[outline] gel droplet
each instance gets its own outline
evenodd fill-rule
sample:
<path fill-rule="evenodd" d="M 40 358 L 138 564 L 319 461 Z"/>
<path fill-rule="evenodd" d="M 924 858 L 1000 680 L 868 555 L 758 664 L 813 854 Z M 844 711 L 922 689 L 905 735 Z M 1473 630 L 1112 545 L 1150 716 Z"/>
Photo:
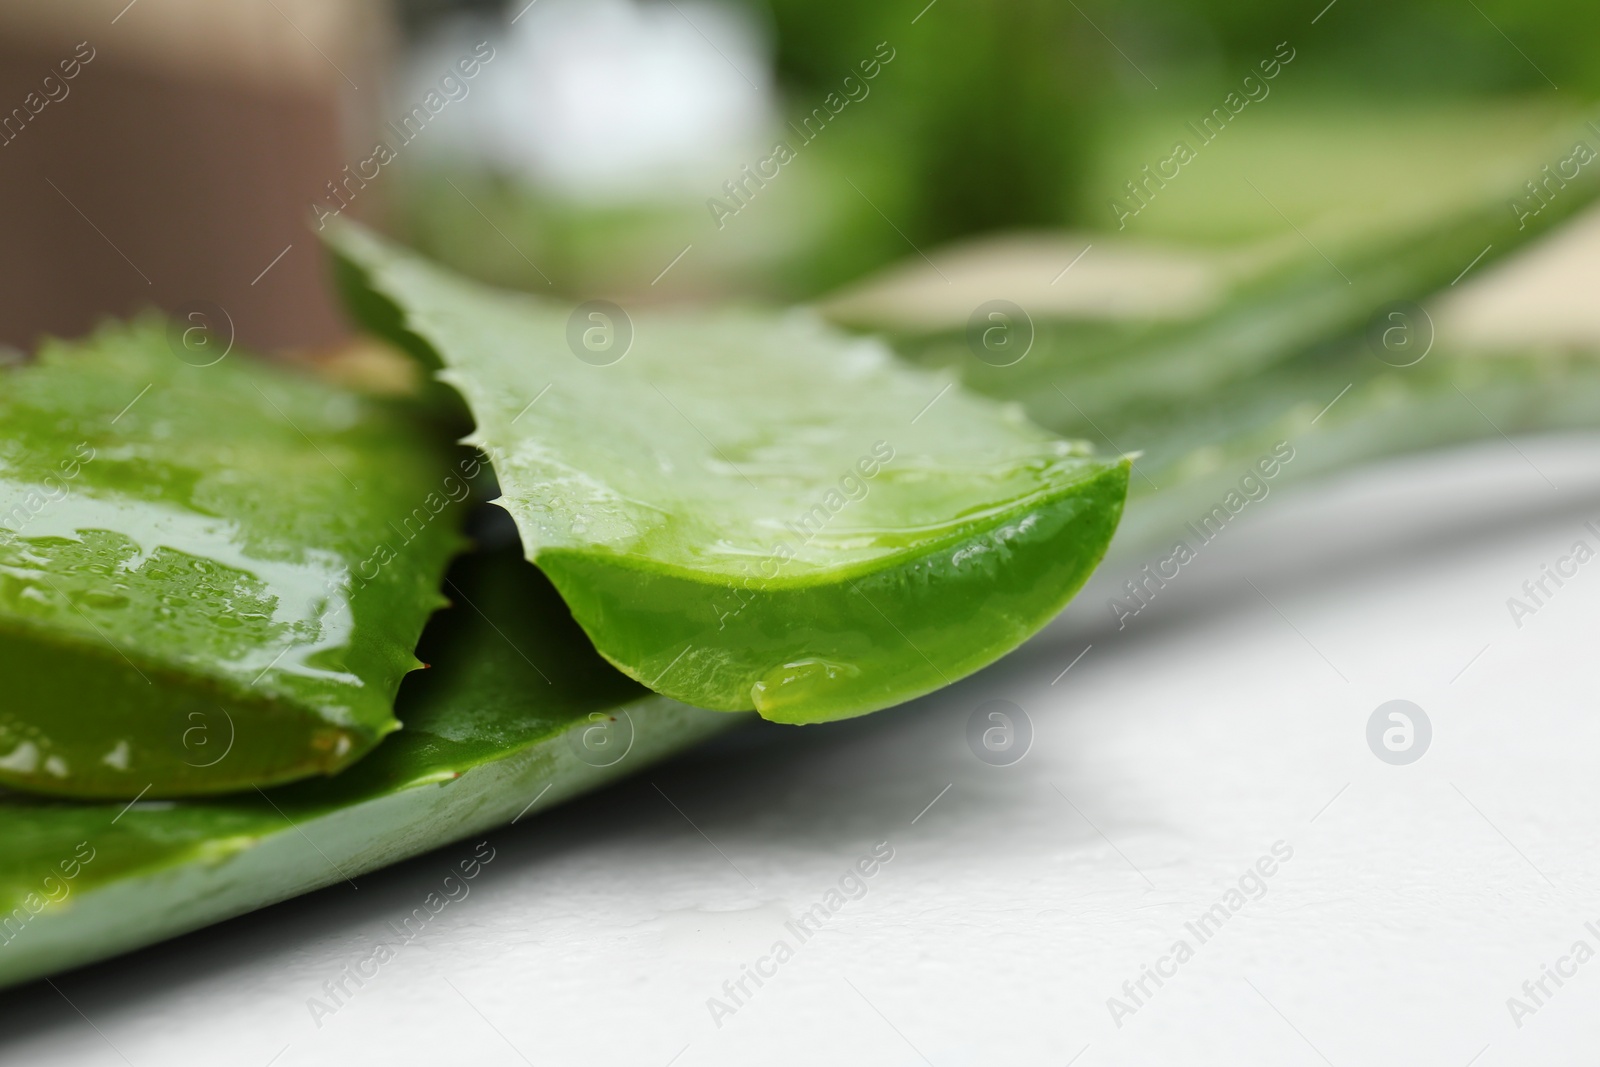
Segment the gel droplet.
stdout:
<path fill-rule="evenodd" d="M 766 673 L 752 686 L 751 695 L 758 712 L 764 717 L 772 718 L 785 707 L 795 708 L 818 700 L 826 700 L 826 695 L 836 684 L 847 683 L 861 674 L 860 668 L 854 666 L 812 657 L 786 663 Z"/>

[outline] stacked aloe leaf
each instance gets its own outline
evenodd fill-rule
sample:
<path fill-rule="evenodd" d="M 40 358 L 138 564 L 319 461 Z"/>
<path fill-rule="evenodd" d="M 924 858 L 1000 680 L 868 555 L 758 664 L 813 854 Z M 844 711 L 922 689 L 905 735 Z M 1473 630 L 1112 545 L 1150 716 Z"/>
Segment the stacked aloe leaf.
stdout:
<path fill-rule="evenodd" d="M 1000 403 L 947 389 L 948 383 L 800 313 L 594 311 L 483 288 L 352 227 L 333 236 L 354 309 L 442 381 L 385 401 L 204 344 L 191 348 L 191 327 L 151 317 L 43 348 L 32 363 L 0 372 L 0 491 L 8 522 L 0 547 L 0 783 L 13 791 L 0 796 L 0 981 L 14 981 L 126 949 L 360 873 L 549 805 L 739 722 L 738 711 L 798 724 L 862 714 L 940 688 L 1013 649 L 1057 614 L 1103 556 L 1120 517 L 1130 465 L 1039 429 Z M 462 556 L 469 511 L 490 496 L 511 530 L 478 517 L 479 550 Z M 463 398 L 474 429 L 459 447 Z"/>
<path fill-rule="evenodd" d="M 1103 558 L 1131 493 L 1132 542 L 1151 542 L 1268 459 L 1293 478 L 1394 451 L 1494 433 L 1596 423 L 1600 370 L 1587 350 L 1518 348 L 1458 360 L 1419 339 L 1430 296 L 1555 226 L 1594 199 L 1587 169 L 1531 218 L 1509 209 L 1523 179 L 1577 137 L 1565 116 L 1544 117 L 1546 129 L 1377 215 L 1330 193 L 1311 217 L 1294 207 L 1261 232 L 1161 233 L 1156 199 L 1143 238 L 1107 233 L 994 246 L 973 270 L 862 288 L 823 305 L 842 325 L 888 334 L 904 359 L 807 311 L 623 309 L 600 301 L 574 305 L 485 288 L 353 226 L 328 231 L 352 312 L 423 371 L 416 387 L 385 397 L 202 344 L 197 357 L 188 325 L 149 317 L 43 347 L 29 364 L 0 370 L 0 905 L 0 984 L 95 960 L 362 873 L 549 806 L 740 723 L 744 712 L 799 725 L 863 714 L 936 690 L 998 659 L 1050 621 Z M 1034 281 L 1015 282 L 1042 259 L 1057 264 Z"/>

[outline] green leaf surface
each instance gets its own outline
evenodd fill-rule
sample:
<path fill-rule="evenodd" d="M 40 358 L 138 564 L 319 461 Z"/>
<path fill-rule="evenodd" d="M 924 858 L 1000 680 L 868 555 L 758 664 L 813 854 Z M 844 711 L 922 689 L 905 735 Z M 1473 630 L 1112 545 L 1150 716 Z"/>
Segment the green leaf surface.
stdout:
<path fill-rule="evenodd" d="M 447 586 L 457 606 L 434 618 L 420 650 L 434 668 L 408 678 L 397 711 L 407 726 L 342 775 L 233 798 L 123 805 L 0 796 L 0 986 L 119 953 L 392 863 L 515 818 L 535 799 L 535 812 L 739 723 L 738 717 L 688 708 L 647 692 L 615 672 L 597 656 L 547 581 L 513 549 L 458 560 Z M 1510 433 L 1595 426 L 1600 408 L 1600 358 L 1557 352 L 1431 358 L 1414 368 L 1377 368 L 1367 353 L 1353 351 L 1316 366 L 1299 364 L 1181 413 L 1130 415 L 1116 430 L 1150 436 L 1158 489 L 1139 478 L 1120 549 L 1125 556 L 1161 547 L 1175 529 L 1208 510 L 1277 439 L 1296 441 L 1301 452 L 1272 485 L 1403 450 L 1484 436 L 1489 418 Z M 1315 423 L 1322 397 L 1353 387 Z"/>
<path fill-rule="evenodd" d="M 1600 138 L 1569 112 L 1501 105 L 1487 117 L 1452 111 L 1446 137 L 1425 127 L 1428 113 L 1408 114 L 1413 126 L 1332 110 L 1291 111 L 1293 119 L 1269 125 L 1283 137 L 1228 134 L 1189 168 L 1158 189 L 1150 182 L 1148 206 L 1125 230 L 1085 236 L 1081 273 L 1095 270 L 1095 258 L 1133 249 L 1154 260 L 1165 247 L 1174 264 L 1207 264 L 1209 297 L 1162 314 L 1057 314 L 1048 300 L 1075 283 L 1073 273 L 1039 270 L 1036 285 L 1001 276 L 954 287 L 943 269 L 912 263 L 931 312 L 922 328 L 906 320 L 903 307 L 881 299 L 874 282 L 837 295 L 826 304 L 837 320 L 857 329 L 892 331 L 897 351 L 918 365 L 951 371 L 978 393 L 1023 404 L 1032 420 L 1059 433 L 1097 438 L 1096 425 L 1127 404 L 1179 404 L 1283 363 L 1333 339 L 1360 333 L 1384 307 L 1418 300 L 1488 266 L 1566 221 L 1600 197 Z M 1010 298 L 1032 320 L 993 333 L 1015 347 L 1027 333 L 1028 355 L 1018 361 L 988 358 L 971 336 L 948 321 L 952 304 L 963 314 L 994 298 Z M 1161 272 L 1124 280 L 1147 295 L 1167 283 Z M 1195 239 L 1201 235 L 1238 234 L 1230 251 Z M 1131 159 L 1117 156 L 1131 178 L 1146 182 Z M 912 283 L 902 276 L 894 292 L 903 302 Z M 1517 138 L 1503 135 L 1520 124 Z"/>
<path fill-rule="evenodd" d="M 1021 402 L 1035 422 L 1064 434 L 1095 436 L 1094 423 L 1129 403 L 1180 403 L 1271 368 L 1330 338 L 1360 332 L 1384 306 L 1417 301 L 1447 285 L 1470 265 L 1480 270 L 1591 201 L 1600 184 L 1592 181 L 1520 228 L 1502 196 L 1436 224 L 1373 238 L 1363 247 L 1344 254 L 1336 268 L 1308 247 L 1238 286 L 1197 319 L 1105 322 L 1040 318 L 1032 324 L 1036 334 L 1029 354 L 1015 365 L 997 366 L 975 357 L 966 335 L 946 332 L 929 337 L 903 336 L 896 346 L 918 365 L 959 371 L 965 385 L 990 397 Z"/>
<path fill-rule="evenodd" d="M 434 668 L 408 677 L 397 708 L 406 726 L 341 775 L 233 797 L 125 804 L 74 802 L 16 795 L 0 796 L 0 987 L 120 953 L 366 872 L 546 808 L 739 723 L 742 718 L 689 708 L 659 697 L 621 676 L 596 655 L 546 580 L 515 551 L 465 556 L 452 571 L 448 587 L 456 606 L 431 622 L 421 648 Z"/>
<path fill-rule="evenodd" d="M 675 699 L 716 710 L 754 709 L 779 722 L 815 722 L 866 713 L 950 684 L 1015 647 L 1056 614 L 1098 563 L 1116 527 L 1126 489 L 1127 462 L 1094 459 L 1085 448 L 1032 427 L 1017 410 L 965 394 L 947 379 L 898 366 L 880 344 L 838 336 L 808 315 L 569 307 L 469 282 L 351 226 L 340 225 L 331 240 L 357 281 L 355 305 L 372 327 L 435 359 L 474 413 L 478 428 L 468 442 L 488 453 L 529 557 L 549 576 L 601 653 L 626 674 Z"/>
<path fill-rule="evenodd" d="M 1600 428 L 1600 355 L 1593 351 L 1531 347 L 1520 353 L 1440 350 L 1410 368 L 1385 366 L 1361 345 L 1340 352 L 1296 361 L 1183 406 L 1132 408 L 1112 415 L 1102 424 L 1108 434 L 1149 445 L 1130 490 L 1129 510 L 1114 553 L 1120 560 L 1153 548 L 1164 548 L 1183 527 L 1213 513 L 1230 492 L 1242 493 L 1240 482 L 1280 442 L 1287 442 L 1297 453 L 1266 484 L 1255 476 L 1253 489 L 1267 491 L 1390 456 L 1499 436 Z"/>
<path fill-rule="evenodd" d="M 214 363 L 211 349 L 186 347 L 179 326 L 152 317 L 106 327 L 85 341 L 47 343 L 35 362 L 0 371 L 0 679 L 0 783 L 31 791 L 85 797 L 179 796 L 273 784 L 346 767 L 396 727 L 391 704 L 427 618 L 442 603 L 437 587 L 448 560 L 462 545 L 459 505 L 468 488 L 447 441 L 385 403 L 232 353 Z"/>

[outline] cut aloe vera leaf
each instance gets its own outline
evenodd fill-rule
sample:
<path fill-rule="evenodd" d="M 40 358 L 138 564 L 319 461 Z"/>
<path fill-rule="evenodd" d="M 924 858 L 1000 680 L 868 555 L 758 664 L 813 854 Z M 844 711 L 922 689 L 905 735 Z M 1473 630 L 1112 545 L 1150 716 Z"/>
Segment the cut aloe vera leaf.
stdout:
<path fill-rule="evenodd" d="M 133 803 L 75 803 L 17 796 L 0 797 L 0 987 L 117 954 L 373 870 L 544 809 L 739 724 L 743 718 L 686 707 L 651 693 L 620 675 L 596 655 L 544 577 L 511 551 L 468 556 L 458 561 L 446 586 L 457 605 L 433 620 L 421 644 L 434 669 L 407 678 L 397 706 L 406 728 L 390 736 L 363 761 L 340 775 L 232 797 Z"/>
<path fill-rule="evenodd" d="M 108 326 L 81 342 L 47 342 L 35 362 L 0 371 L 0 679 L 0 784 L 35 792 L 81 797 L 167 797 L 232 790 L 336 771 L 358 759 L 396 726 L 391 702 L 404 674 L 418 666 L 414 646 L 429 615 L 442 603 L 438 584 L 448 560 L 464 544 L 458 523 L 469 482 L 459 464 L 479 462 L 387 403 L 269 366 L 237 351 L 213 363 L 213 349 L 185 345 L 184 327 L 154 317 Z"/>
<path fill-rule="evenodd" d="M 755 709 L 771 720 L 801 723 L 837 719 L 882 708 L 949 684 L 1014 648 L 1056 614 L 1097 565 L 1116 527 L 1127 485 L 1127 461 L 1095 459 L 1085 447 L 1036 429 L 1017 410 L 965 394 L 948 380 L 899 366 L 880 344 L 838 336 L 807 315 L 650 310 L 576 309 L 471 283 L 352 226 L 328 228 L 370 326 L 437 360 L 478 421 L 470 442 L 488 454 L 528 555 L 550 578 L 602 655 L 628 675 L 675 699 L 716 710 Z"/>

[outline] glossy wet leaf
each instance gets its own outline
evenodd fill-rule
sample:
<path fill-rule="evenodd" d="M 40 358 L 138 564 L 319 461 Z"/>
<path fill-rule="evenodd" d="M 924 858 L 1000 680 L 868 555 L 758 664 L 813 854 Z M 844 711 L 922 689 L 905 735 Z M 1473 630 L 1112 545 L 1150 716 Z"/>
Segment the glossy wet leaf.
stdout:
<path fill-rule="evenodd" d="M 346 767 L 395 727 L 391 700 L 404 674 L 416 667 L 414 642 L 440 599 L 438 580 L 461 541 L 458 505 L 469 489 L 449 441 L 378 401 L 232 353 L 214 363 L 210 351 L 185 349 L 179 326 L 153 317 L 106 327 L 80 343 L 48 342 L 33 363 L 0 371 L 0 679 L 0 785 L 72 796 L 174 796 L 266 785 Z"/>
<path fill-rule="evenodd" d="M 333 244 L 354 272 L 358 307 L 370 323 L 443 365 L 441 376 L 463 394 L 478 424 L 471 442 L 488 453 L 529 557 L 549 576 L 601 653 L 625 673 L 676 699 L 717 710 L 755 709 L 775 721 L 814 722 L 869 712 L 949 684 L 1014 648 L 1057 613 L 1101 559 L 1121 512 L 1128 467 L 1032 427 L 1018 411 L 967 394 L 943 378 L 901 367 L 876 342 L 846 339 L 803 314 L 579 308 L 490 289 L 460 278 L 352 227 L 339 227 Z"/>
<path fill-rule="evenodd" d="M 457 605 L 434 619 L 421 646 L 434 668 L 407 678 L 397 706 L 405 727 L 340 776 L 235 796 L 137 804 L 72 802 L 16 796 L 0 797 L 0 987 L 113 955 L 317 888 L 359 878 L 360 874 L 544 809 L 737 724 L 742 718 L 687 707 L 655 695 L 620 675 L 596 655 L 546 580 L 512 551 L 466 557 L 452 570 L 449 587 Z"/>

